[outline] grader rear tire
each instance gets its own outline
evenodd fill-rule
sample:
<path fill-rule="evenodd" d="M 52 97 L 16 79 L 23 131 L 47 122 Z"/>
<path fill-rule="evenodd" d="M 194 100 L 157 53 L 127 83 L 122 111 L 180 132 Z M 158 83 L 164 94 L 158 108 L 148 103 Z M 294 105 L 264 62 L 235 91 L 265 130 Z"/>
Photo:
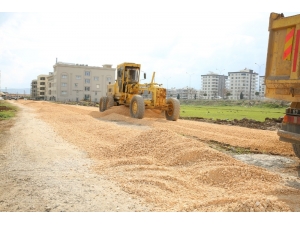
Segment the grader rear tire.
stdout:
<path fill-rule="evenodd" d="M 166 103 L 169 105 L 168 110 L 165 111 L 165 115 L 167 120 L 175 121 L 179 118 L 180 110 L 180 103 L 177 99 L 173 98 L 168 98 L 170 99 L 167 99 Z"/>
<path fill-rule="evenodd" d="M 136 118 L 141 119 L 144 117 L 145 107 L 144 101 L 143 97 L 139 95 L 135 95 L 131 100 L 130 105 L 130 113 L 132 118 Z"/>
<path fill-rule="evenodd" d="M 299 158 L 300 158 L 300 144 L 292 144 L 295 155 Z"/>
<path fill-rule="evenodd" d="M 99 110 L 100 112 L 104 112 L 106 110 L 107 104 L 107 97 L 101 97 L 100 99 L 99 106 Z"/>

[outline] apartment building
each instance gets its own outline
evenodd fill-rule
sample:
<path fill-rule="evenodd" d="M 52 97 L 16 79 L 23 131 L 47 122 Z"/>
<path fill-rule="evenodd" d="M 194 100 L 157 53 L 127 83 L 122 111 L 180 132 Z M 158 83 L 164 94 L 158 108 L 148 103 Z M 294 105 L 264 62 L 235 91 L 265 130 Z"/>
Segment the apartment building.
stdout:
<path fill-rule="evenodd" d="M 33 79 L 35 80 L 32 80 L 31 85 L 30 96 L 32 99 L 36 99 L 37 97 L 37 79 Z"/>
<path fill-rule="evenodd" d="M 226 83 L 227 76 L 223 75 L 220 75 L 212 72 L 210 73 L 205 75 L 201 75 L 202 88 L 203 94 L 203 98 L 206 99 L 210 99 L 223 98 L 225 97 Z"/>
<path fill-rule="evenodd" d="M 42 75 L 37 76 L 37 97 L 35 98 L 42 100 L 46 100 L 46 88 L 47 78 L 49 75 L 42 74 Z"/>
<path fill-rule="evenodd" d="M 90 66 L 83 64 L 66 63 L 62 62 L 58 62 L 53 66 L 54 70 L 47 78 L 47 88 L 46 99 L 56 101 L 75 101 L 86 100 L 95 102 L 99 102 L 101 97 L 106 95 L 107 88 L 107 84 L 114 82 L 115 78 L 115 69 L 109 64 L 105 64 L 101 67 L 97 66 Z"/>
<path fill-rule="evenodd" d="M 177 98 L 179 94 L 179 99 L 197 99 L 199 98 L 198 93 L 199 95 L 199 91 L 193 88 L 187 87 L 183 87 L 185 88 L 175 89 L 175 88 L 167 90 L 167 97 L 170 97 Z"/>
<path fill-rule="evenodd" d="M 46 98 L 46 89 L 47 79 L 48 75 L 42 74 L 37 76 L 37 79 L 32 80 L 31 83 L 30 97 L 33 99 L 40 100 L 45 100 Z"/>
<path fill-rule="evenodd" d="M 261 97 L 265 97 L 265 87 L 266 89 L 265 80 L 265 76 L 259 76 L 259 96 Z"/>
<path fill-rule="evenodd" d="M 244 70 L 241 70 L 237 72 L 228 72 L 228 82 L 230 94 L 229 99 L 234 100 L 245 99 L 249 99 L 249 100 L 257 98 L 258 97 L 254 94 L 257 92 L 258 88 L 258 73 L 253 72 L 253 70 L 245 68 Z"/>

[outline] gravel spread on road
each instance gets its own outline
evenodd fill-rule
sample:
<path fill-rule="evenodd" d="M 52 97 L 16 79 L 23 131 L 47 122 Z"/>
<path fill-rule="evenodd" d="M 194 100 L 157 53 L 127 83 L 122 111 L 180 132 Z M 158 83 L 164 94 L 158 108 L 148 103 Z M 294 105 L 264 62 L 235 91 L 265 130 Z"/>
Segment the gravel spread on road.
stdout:
<path fill-rule="evenodd" d="M 120 188 L 133 196 L 155 205 L 165 211 L 289 211 L 295 211 L 292 201 L 300 201 L 300 190 L 284 185 L 280 176 L 265 169 L 247 164 L 209 147 L 206 141 L 210 140 L 250 149 L 260 152 L 283 155 L 293 155 L 290 144 L 279 142 L 278 137 L 275 131 L 269 131 L 191 121 L 179 120 L 175 122 L 166 120 L 160 111 L 150 110 L 145 110 L 145 118 L 141 119 L 130 118 L 128 108 L 124 106 L 115 106 L 102 113 L 95 107 L 72 106 L 48 102 L 18 101 L 18 104 L 23 104 L 36 110 L 37 116 L 51 125 L 57 133 L 67 141 L 87 151 L 90 157 L 97 162 L 93 168 L 96 172 L 105 175 L 118 184 Z"/>

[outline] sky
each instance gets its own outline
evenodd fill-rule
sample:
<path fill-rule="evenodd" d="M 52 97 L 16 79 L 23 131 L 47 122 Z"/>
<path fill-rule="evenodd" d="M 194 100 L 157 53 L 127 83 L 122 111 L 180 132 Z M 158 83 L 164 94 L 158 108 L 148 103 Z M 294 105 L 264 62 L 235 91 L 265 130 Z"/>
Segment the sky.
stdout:
<path fill-rule="evenodd" d="M 292 11 L 297 1 L 262 1 L 254 0 L 246 2 L 229 0 L 225 1 L 216 0 L 206 1 L 177 0 L 171 1 L 139 1 L 135 0 L 119 1 L 112 0 L 106 1 L 56 1 L 40 1 L 41 3 L 31 0 L 21 1 L 11 0 L 10 3 L 0 0 L 2 12 L 0 12 L 0 56 L 1 90 L 17 88 L 30 88 L 31 81 L 41 74 L 48 74 L 53 71 L 53 66 L 57 60 L 63 62 L 85 64 L 92 66 L 101 66 L 105 64 L 112 64 L 114 68 L 119 64 L 125 62 L 132 62 L 141 64 L 141 70 L 147 74 L 147 79 L 142 83 L 149 83 L 154 70 L 156 74 L 155 82 L 163 84 L 167 88 L 173 87 L 177 88 L 190 87 L 201 89 L 201 76 L 210 72 L 226 74 L 248 68 L 264 76 L 268 41 L 268 30 L 269 16 L 271 12 L 283 13 L 286 17 L 300 13 Z"/>

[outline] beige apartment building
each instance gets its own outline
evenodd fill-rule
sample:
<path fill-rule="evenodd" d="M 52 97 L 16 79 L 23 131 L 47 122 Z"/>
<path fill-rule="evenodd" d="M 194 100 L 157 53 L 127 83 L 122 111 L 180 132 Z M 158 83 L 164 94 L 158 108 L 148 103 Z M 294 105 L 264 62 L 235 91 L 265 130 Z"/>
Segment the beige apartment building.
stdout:
<path fill-rule="evenodd" d="M 47 83 L 45 100 L 58 101 L 77 101 L 86 100 L 95 102 L 99 102 L 101 97 L 106 95 L 107 88 L 107 84 L 114 82 L 115 76 L 115 68 L 112 68 L 112 65 L 106 64 L 101 67 L 95 66 L 90 66 L 83 64 L 78 64 L 58 62 L 53 66 L 54 70 L 47 78 Z"/>
<path fill-rule="evenodd" d="M 37 79 L 32 80 L 31 84 L 31 88 L 30 95 L 32 99 L 40 100 L 44 100 L 46 97 L 46 91 L 47 77 L 50 75 L 46 75 L 42 74 L 37 76 Z"/>
<path fill-rule="evenodd" d="M 47 79 L 49 75 L 42 74 L 37 77 L 37 99 L 44 100 L 46 99 L 46 89 Z"/>

